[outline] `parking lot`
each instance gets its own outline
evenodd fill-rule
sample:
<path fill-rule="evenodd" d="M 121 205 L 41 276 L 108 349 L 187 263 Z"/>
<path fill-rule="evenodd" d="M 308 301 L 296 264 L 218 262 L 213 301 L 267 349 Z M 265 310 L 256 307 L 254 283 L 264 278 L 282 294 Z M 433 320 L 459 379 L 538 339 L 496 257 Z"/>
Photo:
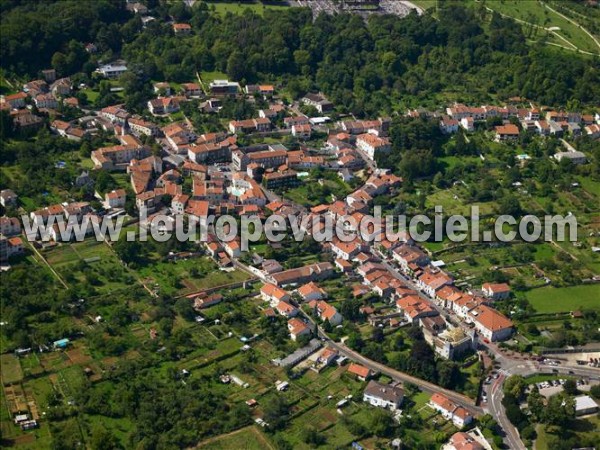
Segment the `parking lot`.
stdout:
<path fill-rule="evenodd" d="M 561 379 L 551 380 L 539 382 L 534 384 L 539 390 L 540 394 L 547 398 L 558 393 L 562 391 L 566 379 L 562 378 Z M 576 380 L 577 389 L 580 391 L 589 391 L 592 385 L 599 383 L 596 381 L 590 381 L 582 378 Z M 533 384 L 529 387 L 532 388 Z"/>

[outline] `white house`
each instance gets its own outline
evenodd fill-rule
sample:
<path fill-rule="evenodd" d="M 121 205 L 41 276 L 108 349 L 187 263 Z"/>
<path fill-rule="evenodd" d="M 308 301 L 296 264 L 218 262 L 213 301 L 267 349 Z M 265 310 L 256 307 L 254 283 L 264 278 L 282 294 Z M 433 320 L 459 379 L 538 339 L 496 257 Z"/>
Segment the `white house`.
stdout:
<path fill-rule="evenodd" d="M 293 318 L 288 321 L 288 330 L 290 331 L 290 335 L 291 339 L 295 341 L 299 338 L 303 336 L 308 336 L 311 334 L 311 330 L 309 326 L 305 322 L 298 318 Z"/>
<path fill-rule="evenodd" d="M 309 303 L 310 308 L 315 309 L 320 318 L 324 321 L 326 320 L 333 326 L 340 325 L 343 319 L 342 315 L 338 312 L 336 308 L 326 302 L 322 300 L 314 300 Z"/>
<path fill-rule="evenodd" d="M 126 64 L 113 63 L 115 64 L 108 64 L 100 66 L 96 71 L 107 78 L 111 79 L 116 78 L 128 71 Z"/>
<path fill-rule="evenodd" d="M 284 290 L 270 283 L 266 283 L 260 290 L 262 299 L 269 302 L 272 307 L 274 307 L 281 301 L 290 301 L 290 295 Z"/>
<path fill-rule="evenodd" d="M 309 302 L 315 300 L 320 300 L 327 297 L 326 292 L 315 283 L 312 281 L 300 287 L 297 291 L 300 296 L 305 301 Z"/>
<path fill-rule="evenodd" d="M 432 408 L 441 413 L 445 419 L 452 421 L 457 428 L 462 428 L 472 422 L 473 416 L 464 408 L 453 403 L 445 396 L 436 392 L 431 398 L 429 404 Z"/>
<path fill-rule="evenodd" d="M 110 209 L 123 208 L 126 202 L 126 191 L 123 189 L 118 189 L 112 191 L 105 194 L 105 202 L 106 206 Z"/>
<path fill-rule="evenodd" d="M 377 407 L 386 408 L 395 411 L 401 406 L 404 396 L 404 392 L 402 388 L 396 386 L 386 385 L 373 380 L 370 380 L 363 393 L 363 401 Z"/>
<path fill-rule="evenodd" d="M 495 300 L 502 300 L 508 298 L 510 295 L 511 290 L 508 284 L 504 283 L 495 284 L 491 283 L 484 283 L 482 286 L 482 291 L 486 297 Z"/>
<path fill-rule="evenodd" d="M 388 153 L 391 149 L 391 145 L 389 140 L 385 138 L 381 138 L 372 134 L 366 133 L 358 136 L 356 142 L 356 146 L 361 150 L 366 153 L 369 158 L 374 159 L 377 153 Z"/>
<path fill-rule="evenodd" d="M 479 333 L 485 338 L 491 341 L 499 341 L 504 340 L 511 336 L 514 330 L 512 321 L 496 310 L 485 305 L 481 305 L 472 310 L 469 314 Z"/>

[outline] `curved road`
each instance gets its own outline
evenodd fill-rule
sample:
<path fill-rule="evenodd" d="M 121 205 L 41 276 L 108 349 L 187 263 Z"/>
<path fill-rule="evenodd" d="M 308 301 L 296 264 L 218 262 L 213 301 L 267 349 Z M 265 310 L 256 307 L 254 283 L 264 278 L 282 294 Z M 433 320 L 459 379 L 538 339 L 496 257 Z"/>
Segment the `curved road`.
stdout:
<path fill-rule="evenodd" d="M 444 395 L 452 401 L 468 410 L 471 414 L 476 415 L 482 414 L 483 410 L 475 405 L 475 402 L 470 398 L 454 391 L 443 388 L 437 385 L 394 369 L 365 357 L 359 353 L 350 349 L 346 346 L 335 342 L 325 336 L 319 328 L 319 335 L 325 338 L 329 346 L 335 349 L 340 353 L 374 371 L 379 372 L 392 378 L 397 381 L 408 382 L 417 385 L 423 391 L 431 394 L 435 393 L 439 393 Z"/>
<path fill-rule="evenodd" d="M 484 409 L 489 411 L 501 427 L 505 434 L 504 439 L 511 450 L 526 450 L 526 448 L 521 440 L 517 429 L 507 418 L 502 402 L 504 394 L 503 389 L 503 385 L 508 375 L 520 375 L 525 377 L 537 374 L 560 374 L 582 376 L 596 379 L 600 379 L 600 369 L 580 366 L 545 366 L 535 362 L 526 360 L 523 356 L 517 357 L 510 357 L 506 355 L 494 344 L 483 345 L 488 348 L 495 356 L 498 363 L 500 363 L 501 369 L 500 376 L 486 389 L 488 393 L 488 404 Z"/>

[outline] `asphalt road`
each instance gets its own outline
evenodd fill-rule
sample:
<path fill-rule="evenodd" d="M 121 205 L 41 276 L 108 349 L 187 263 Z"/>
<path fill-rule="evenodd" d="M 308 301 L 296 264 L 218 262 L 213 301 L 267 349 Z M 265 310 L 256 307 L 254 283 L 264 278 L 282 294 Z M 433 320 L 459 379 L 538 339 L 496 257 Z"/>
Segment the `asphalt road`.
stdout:
<path fill-rule="evenodd" d="M 441 387 L 437 385 L 394 369 L 365 357 L 342 344 L 337 343 L 327 338 L 319 329 L 319 335 L 325 338 L 328 345 L 347 357 L 352 360 L 372 370 L 383 374 L 390 377 L 396 381 L 407 382 L 417 385 L 423 391 L 431 394 L 438 393 L 443 394 L 456 404 L 462 406 L 474 415 L 479 415 L 483 413 L 482 409 L 476 406 L 474 401 L 470 398 L 456 392 Z"/>

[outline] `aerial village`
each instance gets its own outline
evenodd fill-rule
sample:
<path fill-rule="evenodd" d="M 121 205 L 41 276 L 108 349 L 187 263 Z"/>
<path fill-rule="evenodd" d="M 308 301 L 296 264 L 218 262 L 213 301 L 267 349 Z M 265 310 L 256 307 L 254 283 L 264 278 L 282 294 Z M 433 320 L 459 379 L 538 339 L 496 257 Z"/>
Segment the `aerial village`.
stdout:
<path fill-rule="evenodd" d="M 292 103 L 278 94 L 282 87 L 270 84 L 244 85 L 227 79 L 195 80 L 176 85 L 166 82 L 154 83 L 155 98 L 149 100 L 144 115 L 132 114 L 120 103 L 95 110 L 81 107 L 82 117 L 68 121 L 58 112 L 59 108 L 81 109 L 74 92 L 84 87 L 73 86 L 69 78 L 59 78 L 52 69 L 43 71 L 43 78 L 27 82 L 19 93 L 2 97 L 1 108 L 7 110 L 20 133 L 44 127 L 47 115 L 51 132 L 75 143 L 104 132 L 110 144 L 91 150 L 89 169 L 72 182 L 90 190 L 91 201 L 67 201 L 31 210 L 31 218 L 99 218 L 127 215 L 134 228 L 150 226 L 150 219 L 156 215 L 192 217 L 200 221 L 210 214 L 265 217 L 276 214 L 313 218 L 351 216 L 358 221 L 371 212 L 379 196 L 393 196 L 402 187 L 403 179 L 377 163 L 379 155 L 391 152 L 390 117 L 362 120 L 335 113 L 335 107 L 323 93 L 313 92 Z M 515 324 L 495 307 L 512 296 L 511 285 L 491 279 L 480 284 L 456 283 L 452 273 L 406 233 L 395 243 L 384 239 L 364 242 L 356 229 L 350 242 L 337 240 L 317 245 L 297 257 L 293 267 L 274 257 L 283 245 L 265 242 L 243 253 L 239 240 L 221 243 L 214 233 L 194 250 L 169 254 L 171 261 L 208 257 L 213 261 L 209 273 L 242 273 L 242 279 L 182 295 L 192 307 L 198 325 L 221 322 L 210 311 L 228 307 L 227 291 L 235 290 L 243 298 L 250 297 L 260 313 L 260 320 L 286 322 L 286 353 L 268 359 L 280 378 L 271 383 L 278 392 L 293 389 L 295 373 L 311 370 L 314 384 L 327 368 L 350 378 L 354 387 L 327 392 L 339 414 L 355 400 L 392 411 L 399 421 L 408 395 L 415 403 L 415 385 L 421 415 L 446 422 L 450 437 L 444 449 L 491 449 L 490 436 L 471 424 L 487 409 L 486 387 L 475 389 L 476 399 L 408 377 L 361 355 L 360 347 L 349 342 L 347 332 L 360 317 L 360 334 L 391 337 L 397 329 L 417 327 L 437 357 L 445 360 L 481 364 L 488 383 L 499 376 L 487 354 L 502 352 L 499 344 L 514 337 Z M 558 162 L 566 158 L 574 164 L 586 164 L 587 157 L 568 143 L 570 136 L 600 137 L 600 114 L 587 115 L 572 111 L 545 110 L 516 98 L 513 104 L 502 106 L 444 105 L 439 111 L 405 110 L 405 116 L 435 119 L 444 134 L 454 134 L 461 128 L 468 134 L 491 119 L 495 124 L 486 134 L 494 142 L 511 144 L 523 133 L 563 137 L 564 148 L 552 157 Z M 197 101 L 203 114 L 216 114 L 230 100 L 260 105 L 256 118 L 221 121 L 222 130 L 201 134 L 182 111 L 186 102 Z M 58 226 L 51 230 L 49 241 L 33 235 L 27 245 L 17 216 L 0 217 L 2 260 L 24 253 L 30 244 L 37 251 L 64 244 Z M 308 206 L 287 193 L 311 185 L 330 187 L 326 201 Z M 15 421 L 23 430 L 36 426 L 40 416 L 23 404 L 17 391 L 9 396 L 14 403 Z M 89 172 L 117 173 L 124 185 L 104 192 L 94 188 Z M 220 376 L 221 382 L 260 394 L 245 377 L 228 365 L 229 370 Z M 128 71 L 125 60 L 99 66 L 96 75 L 112 81 Z M 20 193 L 8 188 L 0 192 L 1 205 L 16 212 Z M 260 345 L 255 333 L 236 344 L 235 355 L 243 354 Z M 174 33 L 184 35 L 192 30 L 188 23 L 173 23 Z M 371 227 L 372 236 L 386 236 L 383 221 Z M 249 396 L 245 402 L 253 411 L 260 411 L 260 400 Z M 261 413 L 253 414 L 256 424 L 264 428 L 270 425 Z M 56 350 L 75 344 L 56 335 Z M 148 222 L 135 222 L 135 213 L 145 212 Z M 143 285 L 154 296 L 160 293 L 156 285 Z M 160 340 L 160 333 L 152 326 L 150 338 Z M 341 184 L 343 195 L 330 194 Z M 480 343 L 495 349 L 481 351 Z M 350 300 L 357 310 L 343 306 Z M 320 230 L 307 228 L 308 236 Z M 190 374 L 183 365 L 180 373 Z"/>

